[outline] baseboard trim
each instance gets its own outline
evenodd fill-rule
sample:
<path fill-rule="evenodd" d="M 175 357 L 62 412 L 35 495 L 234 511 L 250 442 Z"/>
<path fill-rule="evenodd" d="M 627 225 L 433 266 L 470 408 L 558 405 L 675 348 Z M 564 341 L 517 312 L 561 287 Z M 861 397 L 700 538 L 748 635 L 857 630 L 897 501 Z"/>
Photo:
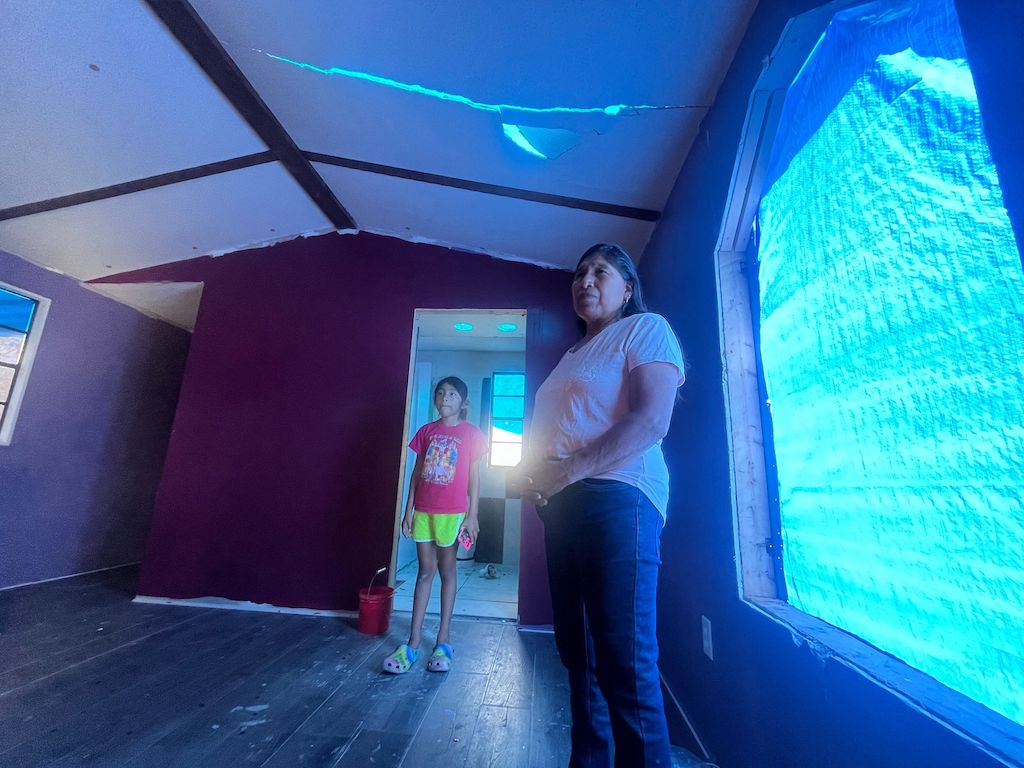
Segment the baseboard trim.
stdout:
<path fill-rule="evenodd" d="M 701 751 L 702 758 L 706 766 L 715 766 L 714 760 L 701 737 L 693 724 L 684 708 L 677 697 L 663 674 L 659 669 L 659 674 L 663 689 L 667 692 L 672 703 L 679 714 L 682 718 Z"/>
<path fill-rule="evenodd" d="M 315 609 L 292 607 L 283 607 L 265 603 L 257 603 L 217 597 L 209 597 L 185 599 L 143 595 L 137 595 L 132 601 L 138 603 L 171 605 L 228 610 L 233 610 L 290 614 L 323 617 L 358 618 L 358 611 L 340 610 Z"/>
<path fill-rule="evenodd" d="M 0 591 L 2 591 L 57 581 L 87 575 L 129 567 L 141 565 L 141 561 L 134 561 L 117 565 L 111 566 L 44 579 L 0 587 Z"/>

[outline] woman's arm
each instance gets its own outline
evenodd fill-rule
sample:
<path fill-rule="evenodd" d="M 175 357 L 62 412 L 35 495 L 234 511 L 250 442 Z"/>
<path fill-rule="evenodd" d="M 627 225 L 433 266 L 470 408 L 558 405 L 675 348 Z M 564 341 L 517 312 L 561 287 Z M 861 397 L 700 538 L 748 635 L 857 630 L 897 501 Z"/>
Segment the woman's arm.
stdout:
<path fill-rule="evenodd" d="M 591 444 L 560 461 L 551 460 L 523 468 L 523 492 L 526 499 L 540 505 L 546 504 L 546 499 L 576 481 L 602 474 L 641 454 L 667 434 L 674 404 L 679 378 L 677 366 L 664 362 L 652 362 L 635 367 L 629 374 L 629 411 L 605 433 Z"/>

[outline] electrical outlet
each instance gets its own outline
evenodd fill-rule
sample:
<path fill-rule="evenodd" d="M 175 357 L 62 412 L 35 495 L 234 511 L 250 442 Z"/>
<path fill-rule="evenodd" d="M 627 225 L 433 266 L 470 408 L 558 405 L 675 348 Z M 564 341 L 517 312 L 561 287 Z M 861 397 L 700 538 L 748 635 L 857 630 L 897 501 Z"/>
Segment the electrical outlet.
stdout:
<path fill-rule="evenodd" d="M 711 623 L 708 617 L 701 615 L 702 638 L 703 652 L 710 660 L 714 660 L 713 652 L 712 631 Z"/>

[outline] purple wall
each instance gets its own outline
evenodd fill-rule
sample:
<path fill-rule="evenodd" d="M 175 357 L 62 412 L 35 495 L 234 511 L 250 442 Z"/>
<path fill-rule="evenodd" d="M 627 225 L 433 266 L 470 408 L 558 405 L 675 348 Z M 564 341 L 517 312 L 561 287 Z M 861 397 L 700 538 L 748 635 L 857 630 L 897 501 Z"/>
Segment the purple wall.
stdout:
<path fill-rule="evenodd" d="M 663 542 L 664 557 L 660 601 L 663 673 L 722 767 L 755 766 L 767 768 L 899 766 L 987 768 L 1002 764 L 835 659 L 794 641 L 789 632 L 739 601 L 734 550 L 713 254 L 750 92 L 787 19 L 819 4 L 805 0 L 759 3 L 744 40 L 678 180 L 663 217 L 639 267 L 653 305 L 665 313 L 678 332 L 688 355 L 689 373 L 665 448 L 672 475 L 672 501 Z M 1024 5 L 1001 1 L 972 9 L 963 1 L 959 9 L 990 142 L 1018 239 L 1024 230 L 1024 176 L 1020 150 L 1022 48 L 1017 42 L 1024 33 Z M 701 614 L 713 623 L 715 662 L 701 653 Z M 677 743 L 691 743 L 679 722 L 673 734 Z"/>
<path fill-rule="evenodd" d="M 11 445 L 0 449 L 0 587 L 47 579 L 141 560 L 189 342 L 189 334 L 79 286 L 76 282 L 0 251 L 0 280 L 52 300 Z"/>
<path fill-rule="evenodd" d="M 179 278 L 206 282 L 184 379 L 139 588 L 141 594 L 186 598 L 213 596 L 285 606 L 355 610 L 358 590 L 390 558 L 406 402 L 407 380 L 414 308 L 524 308 L 528 309 L 527 374 L 534 387 L 573 338 L 568 273 L 379 236 L 329 234 L 212 259 L 205 258 L 116 277 L 119 281 Z M 532 510 L 523 516 L 521 608 L 524 624 L 550 622 L 539 520 Z"/>

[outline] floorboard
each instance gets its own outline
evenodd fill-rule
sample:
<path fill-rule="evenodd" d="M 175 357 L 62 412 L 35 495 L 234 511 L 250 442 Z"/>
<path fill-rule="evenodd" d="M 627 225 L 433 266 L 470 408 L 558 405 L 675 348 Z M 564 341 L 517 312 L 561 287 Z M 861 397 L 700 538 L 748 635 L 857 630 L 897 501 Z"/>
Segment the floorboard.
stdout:
<path fill-rule="evenodd" d="M 503 706 L 491 706 L 484 704 L 480 708 L 466 764 L 468 768 L 490 768 L 495 765 L 504 768 L 529 768 L 529 710 Z"/>
<path fill-rule="evenodd" d="M 136 623 L 146 617 L 160 616 L 159 611 L 133 611 L 131 602 L 134 568 L 109 571 L 19 588 L 0 591 L 0 671 L 9 670 L 47 654 L 64 650 L 93 640 L 100 634 L 123 626 L 125 621 Z"/>
<path fill-rule="evenodd" d="M 571 717 L 569 710 L 568 680 L 560 661 L 551 636 L 532 633 L 521 633 L 524 644 L 532 650 L 534 662 L 534 692 L 529 743 L 531 768 L 557 768 L 566 766 L 569 762 Z"/>
<path fill-rule="evenodd" d="M 530 708 L 533 697 L 534 672 L 534 655 L 523 639 L 523 635 L 513 625 L 506 625 L 503 629 L 488 678 L 483 703 L 490 706 L 507 706 L 521 708 Z"/>
<path fill-rule="evenodd" d="M 424 714 L 420 727 L 413 735 L 403 760 L 400 764 L 403 768 L 432 768 L 436 766 L 449 766 L 459 768 L 467 764 L 472 739 L 483 700 L 485 675 L 454 669 L 448 673 L 448 679 Z"/>
<path fill-rule="evenodd" d="M 406 675 L 383 675 L 380 663 L 408 634 L 408 614 L 396 614 L 387 636 L 365 636 L 344 619 L 131 603 L 137 569 L 127 568 L 0 592 L 0 766 L 7 768 L 197 768 L 221 766 L 359 768 L 478 768 L 556 768 L 569 762 L 568 685 L 550 635 L 521 633 L 509 622 L 455 619 L 452 631 L 454 662 L 450 674 L 429 673 L 426 668 L 437 620 L 427 618 L 420 659 Z"/>
<path fill-rule="evenodd" d="M 242 628 L 225 621 L 190 622 L 179 637 L 168 631 L 135 649 L 128 645 L 124 654 L 89 662 L 73 676 L 88 688 L 83 696 L 61 698 L 55 712 L 47 708 L 45 739 L 28 739 L 0 756 L 0 762 L 9 765 L 117 765 L 120 761 L 107 758 L 128 742 L 137 743 L 163 728 L 182 711 L 199 704 L 220 691 L 234 686 L 280 652 L 281 646 L 293 642 L 305 630 L 292 622 L 274 620 L 282 617 L 250 618 Z M 38 693 L 39 685 L 23 689 Z"/>
<path fill-rule="evenodd" d="M 90 640 L 47 649 L 38 648 L 30 657 L 22 659 L 20 664 L 0 673 L 0 694 L 7 694 L 30 683 L 39 681 L 52 674 L 65 671 L 74 666 L 117 650 L 127 644 L 140 642 L 180 624 L 185 624 L 198 618 L 198 613 L 184 609 L 178 609 L 161 615 L 149 616 L 139 621 L 116 627 L 107 626 L 103 632 L 98 629 Z"/>

